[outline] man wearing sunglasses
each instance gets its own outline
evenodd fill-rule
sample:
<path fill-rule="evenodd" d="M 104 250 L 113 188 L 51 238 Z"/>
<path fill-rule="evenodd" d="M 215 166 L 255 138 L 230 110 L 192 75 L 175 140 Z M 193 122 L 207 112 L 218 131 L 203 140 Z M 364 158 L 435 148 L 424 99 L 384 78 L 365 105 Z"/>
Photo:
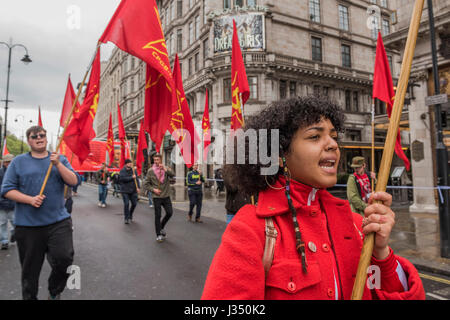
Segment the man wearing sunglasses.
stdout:
<path fill-rule="evenodd" d="M 33 126 L 27 130 L 26 135 L 31 152 L 20 155 L 14 158 L 9 167 L 4 178 L 0 195 L 16 202 L 15 211 L 15 233 L 22 270 L 22 299 L 37 299 L 39 284 L 39 277 L 45 255 L 52 269 L 48 282 L 49 299 L 58 299 L 65 287 L 68 276 L 67 269 L 72 263 L 74 254 L 72 232 L 72 221 L 64 205 L 64 184 L 73 187 L 80 183 L 80 178 L 73 169 L 65 157 L 53 152 L 47 151 L 47 143 L 46 130 L 39 126 Z M 46 174 L 51 162 L 53 165 L 43 195 L 39 195 Z"/>

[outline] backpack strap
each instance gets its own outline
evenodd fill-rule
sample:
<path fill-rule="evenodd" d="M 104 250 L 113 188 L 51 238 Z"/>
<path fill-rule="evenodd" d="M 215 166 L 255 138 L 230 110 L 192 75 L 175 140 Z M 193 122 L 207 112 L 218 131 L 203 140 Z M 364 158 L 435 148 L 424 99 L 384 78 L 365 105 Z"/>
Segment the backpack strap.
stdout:
<path fill-rule="evenodd" d="M 266 218 L 265 219 L 265 230 L 266 238 L 264 251 L 263 258 L 263 264 L 265 272 L 265 277 L 267 278 L 270 269 L 272 264 L 273 260 L 274 253 L 276 240 L 278 233 L 275 227 L 273 222 L 272 217 L 268 217 Z"/>

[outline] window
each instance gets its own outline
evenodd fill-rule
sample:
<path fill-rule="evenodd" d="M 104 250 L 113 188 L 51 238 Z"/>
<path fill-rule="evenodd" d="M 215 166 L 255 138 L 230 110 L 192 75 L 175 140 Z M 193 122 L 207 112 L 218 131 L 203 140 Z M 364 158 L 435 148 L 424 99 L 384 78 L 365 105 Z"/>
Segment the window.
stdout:
<path fill-rule="evenodd" d="M 351 46 L 342 44 L 341 46 L 342 64 L 343 67 L 351 68 L 351 56 L 350 47 Z"/>
<path fill-rule="evenodd" d="M 390 32 L 390 27 L 389 20 L 385 19 L 383 19 L 382 22 L 382 35 L 384 36 L 389 34 Z"/>
<path fill-rule="evenodd" d="M 194 27 L 193 22 L 190 22 L 189 25 L 189 44 L 192 44 L 194 40 Z"/>
<path fill-rule="evenodd" d="M 313 88 L 313 94 L 316 96 L 320 96 L 320 91 L 321 87 L 318 85 L 314 85 Z"/>
<path fill-rule="evenodd" d="M 279 86 L 280 94 L 280 100 L 285 99 L 286 99 L 287 95 L 286 97 L 287 91 L 287 81 L 283 80 L 280 80 Z"/>
<path fill-rule="evenodd" d="M 131 77 L 130 86 L 130 93 L 134 92 L 135 88 L 135 86 L 134 77 Z"/>
<path fill-rule="evenodd" d="M 355 141 L 361 141 L 361 132 L 360 130 L 350 129 L 346 129 L 345 136 L 346 134 L 346 140 Z"/>
<path fill-rule="evenodd" d="M 171 33 L 170 36 L 170 53 L 171 55 L 174 54 L 176 48 L 175 47 L 175 38 L 174 33 Z"/>
<path fill-rule="evenodd" d="M 188 75 L 191 75 L 192 74 L 192 70 L 193 58 L 191 58 L 193 57 L 189 58 L 188 65 Z"/>
<path fill-rule="evenodd" d="M 208 57 L 209 51 L 209 40 L 208 38 L 203 41 L 203 59 L 206 59 Z"/>
<path fill-rule="evenodd" d="M 250 7 L 255 7 L 256 5 L 256 0 L 247 0 L 247 6 Z"/>
<path fill-rule="evenodd" d="M 351 94 L 350 90 L 345 90 L 345 110 L 347 111 L 351 111 Z"/>
<path fill-rule="evenodd" d="M 172 21 L 174 20 L 176 16 L 175 12 L 176 8 L 174 1 L 173 0 L 170 4 L 170 20 Z"/>
<path fill-rule="evenodd" d="M 200 18 L 201 17 L 197 16 L 195 18 L 195 39 L 199 39 L 198 38 L 200 35 Z"/>
<path fill-rule="evenodd" d="M 182 50 L 182 29 L 178 29 L 177 32 L 177 52 L 181 52 Z"/>
<path fill-rule="evenodd" d="M 371 35 L 373 39 L 377 39 L 378 35 L 379 21 L 377 16 L 375 14 L 373 17 L 373 25 L 371 31 Z"/>
<path fill-rule="evenodd" d="M 243 0 L 235 0 L 234 3 L 235 8 L 236 6 L 243 7 Z"/>
<path fill-rule="evenodd" d="M 177 18 L 181 18 L 182 16 L 182 0 L 178 0 L 177 3 Z"/>
<path fill-rule="evenodd" d="M 292 81 L 289 84 L 289 96 L 292 98 L 296 96 L 296 82 Z"/>
<path fill-rule="evenodd" d="M 370 0 L 370 3 L 375 4 L 377 4 L 377 0 Z"/>
<path fill-rule="evenodd" d="M 224 102 L 228 102 L 231 101 L 231 78 L 227 78 L 223 80 L 223 90 Z"/>
<path fill-rule="evenodd" d="M 199 53 L 196 53 L 194 57 L 194 70 L 196 73 L 199 69 Z"/>
<path fill-rule="evenodd" d="M 385 8 L 387 8 L 388 7 L 387 2 L 387 0 L 380 0 L 380 5 Z"/>
<path fill-rule="evenodd" d="M 339 6 L 339 27 L 340 29 L 348 31 L 349 29 L 348 9 L 346 6 L 340 5 Z"/>
<path fill-rule="evenodd" d="M 320 23 L 320 0 L 309 0 L 309 8 L 310 20 L 314 22 Z"/>
<path fill-rule="evenodd" d="M 249 99 L 257 100 L 258 98 L 258 79 L 256 76 L 252 76 L 248 78 L 249 82 L 249 84 L 250 94 Z"/>
<path fill-rule="evenodd" d="M 322 61 L 322 42 L 321 38 L 312 37 L 311 39 L 312 49 L 312 60 L 317 61 Z"/>
<path fill-rule="evenodd" d="M 223 8 L 226 9 L 230 9 L 231 7 L 231 0 L 223 0 Z"/>
<path fill-rule="evenodd" d="M 359 111 L 359 95 L 357 91 L 354 91 L 353 94 L 353 100 L 352 107 L 352 111 L 357 112 Z"/>

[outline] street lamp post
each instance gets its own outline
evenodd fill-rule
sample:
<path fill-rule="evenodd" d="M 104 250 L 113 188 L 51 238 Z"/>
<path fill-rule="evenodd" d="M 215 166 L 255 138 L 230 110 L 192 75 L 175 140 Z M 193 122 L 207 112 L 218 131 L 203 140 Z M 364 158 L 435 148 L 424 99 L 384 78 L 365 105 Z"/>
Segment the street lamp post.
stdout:
<path fill-rule="evenodd" d="M 3 130 L 4 130 L 3 138 L 1 140 L 1 145 L 3 148 L 4 139 L 6 138 L 7 128 L 7 119 L 8 103 L 13 101 L 9 101 L 9 87 L 10 75 L 11 63 L 12 49 L 16 47 L 20 47 L 24 48 L 26 53 L 22 59 L 20 60 L 26 64 L 32 62 L 28 54 L 28 50 L 27 49 L 24 45 L 20 44 L 12 44 L 12 40 L 11 38 L 9 44 L 5 42 L 0 42 L 0 44 L 6 45 L 9 51 L 8 56 L 7 81 L 6 88 L 6 99 L 1 101 L 5 101 L 5 113 Z"/>

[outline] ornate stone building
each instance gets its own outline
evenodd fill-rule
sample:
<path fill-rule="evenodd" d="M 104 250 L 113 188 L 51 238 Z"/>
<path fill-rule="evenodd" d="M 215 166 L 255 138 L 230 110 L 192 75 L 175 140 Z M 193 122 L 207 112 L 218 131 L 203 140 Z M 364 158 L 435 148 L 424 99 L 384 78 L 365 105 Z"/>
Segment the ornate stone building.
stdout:
<path fill-rule="evenodd" d="M 410 131 L 412 173 L 414 188 L 414 202 L 409 211 L 428 212 L 438 212 L 437 202 L 439 198 L 437 191 L 432 189 L 436 184 L 436 133 L 434 108 L 425 105 L 425 97 L 435 95 L 432 68 L 432 61 L 428 15 L 427 1 L 425 1 L 412 67 L 407 97 L 402 117 L 404 128 Z M 438 65 L 440 85 L 440 93 L 450 95 L 450 3 L 445 0 L 434 0 L 433 5 L 435 24 Z M 392 26 L 392 33 L 385 37 L 385 46 L 403 55 L 414 3 L 413 1 L 399 0 L 390 0 L 390 4 L 395 13 L 395 22 Z M 444 129 L 444 141 L 449 151 L 450 145 L 450 121 Z M 402 56 L 393 63 L 400 68 Z M 448 110 L 449 104 L 443 105 L 443 110 Z"/>
<path fill-rule="evenodd" d="M 346 112 L 346 131 L 342 138 L 342 151 L 341 171 L 346 172 L 353 155 L 364 155 L 370 162 L 372 93 L 372 82 L 377 33 L 368 22 L 371 16 L 367 9 L 376 1 L 350 0 L 306 0 L 302 1 L 244 0 L 157 0 L 171 64 L 177 52 L 182 66 L 184 88 L 194 122 L 200 127 L 205 101 L 205 89 L 209 90 L 209 100 L 211 127 L 217 130 L 226 130 L 230 127 L 231 107 L 231 53 L 232 19 L 236 20 L 250 88 L 250 97 L 245 106 L 244 117 L 249 116 L 274 101 L 300 95 L 320 94 L 328 96 L 338 102 Z M 132 135 L 137 134 L 139 120 L 143 117 L 145 70 L 142 62 L 115 49 L 102 73 L 101 96 L 97 114 L 97 136 L 106 138 L 108 126 L 109 112 L 112 111 L 115 125 L 117 103 L 121 105 L 126 131 Z M 393 12 L 385 1 L 379 1 L 380 11 L 377 20 L 385 36 L 391 32 L 391 19 Z M 381 158 L 385 129 L 381 128 L 376 130 L 377 160 Z M 167 135 L 163 148 L 167 160 L 173 145 Z M 388 50 L 389 61 L 398 61 L 399 50 Z M 220 164 L 216 163 L 204 168 L 209 177 Z M 176 166 L 176 174 L 181 177 L 185 175 L 184 166 Z M 399 64 L 392 63 L 393 75 L 398 74 Z M 376 114 L 384 114 L 385 110 L 377 105 Z M 407 134 L 402 141 L 408 146 L 409 142 Z"/>

